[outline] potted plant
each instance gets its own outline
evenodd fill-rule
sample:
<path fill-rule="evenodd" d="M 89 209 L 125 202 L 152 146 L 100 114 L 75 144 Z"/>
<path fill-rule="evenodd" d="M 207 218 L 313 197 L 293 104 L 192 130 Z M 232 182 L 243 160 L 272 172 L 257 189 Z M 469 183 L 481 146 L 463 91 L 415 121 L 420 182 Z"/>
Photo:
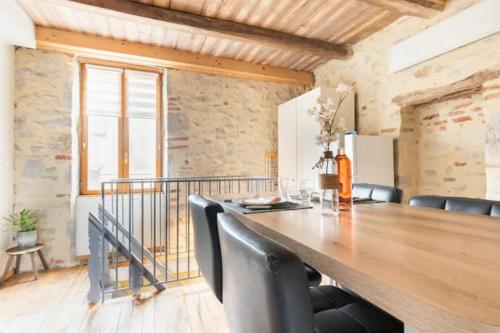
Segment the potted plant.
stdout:
<path fill-rule="evenodd" d="M 15 213 L 4 219 L 10 223 L 13 227 L 17 229 L 17 237 L 16 237 L 18 246 L 26 248 L 31 247 L 36 245 L 38 241 L 38 229 L 40 221 L 40 215 L 38 210 L 22 209 L 19 213 Z"/>

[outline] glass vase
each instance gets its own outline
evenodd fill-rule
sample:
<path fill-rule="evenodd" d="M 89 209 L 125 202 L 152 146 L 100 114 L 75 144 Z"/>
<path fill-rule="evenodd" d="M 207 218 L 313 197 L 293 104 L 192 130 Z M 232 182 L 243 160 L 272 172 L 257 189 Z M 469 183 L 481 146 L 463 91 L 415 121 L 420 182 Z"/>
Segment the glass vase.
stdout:
<path fill-rule="evenodd" d="M 322 164 L 319 183 L 320 185 L 320 197 L 322 213 L 325 216 L 333 216 L 339 214 L 339 193 L 338 189 L 339 185 L 339 180 L 337 170 L 337 164 L 335 160 L 331 151 L 325 151 L 322 160 Z"/>

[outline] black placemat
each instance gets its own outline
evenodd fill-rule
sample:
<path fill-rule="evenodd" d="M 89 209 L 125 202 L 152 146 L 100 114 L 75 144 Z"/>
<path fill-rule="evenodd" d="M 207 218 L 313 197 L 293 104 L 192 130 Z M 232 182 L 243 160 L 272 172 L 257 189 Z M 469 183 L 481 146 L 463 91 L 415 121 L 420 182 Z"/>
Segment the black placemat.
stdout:
<path fill-rule="evenodd" d="M 239 203 L 229 202 L 224 201 L 223 204 L 228 206 L 232 209 L 240 213 L 245 214 L 249 214 L 262 213 L 289 210 L 311 209 L 313 207 L 309 205 L 305 205 L 297 203 L 287 201 L 277 205 L 273 205 L 273 207 L 269 208 L 257 208 L 259 209 L 245 207 L 245 206 Z"/>

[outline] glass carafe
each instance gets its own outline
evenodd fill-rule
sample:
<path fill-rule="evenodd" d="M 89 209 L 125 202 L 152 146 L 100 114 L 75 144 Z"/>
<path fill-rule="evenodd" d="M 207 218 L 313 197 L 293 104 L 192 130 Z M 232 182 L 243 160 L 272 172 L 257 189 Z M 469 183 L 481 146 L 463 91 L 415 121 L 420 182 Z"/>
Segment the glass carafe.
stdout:
<path fill-rule="evenodd" d="M 328 216 L 339 215 L 339 191 L 338 193 L 339 180 L 337 172 L 337 165 L 335 160 L 331 151 L 325 151 L 323 156 L 319 182 L 320 186 L 320 196 L 322 212 L 323 215 Z"/>

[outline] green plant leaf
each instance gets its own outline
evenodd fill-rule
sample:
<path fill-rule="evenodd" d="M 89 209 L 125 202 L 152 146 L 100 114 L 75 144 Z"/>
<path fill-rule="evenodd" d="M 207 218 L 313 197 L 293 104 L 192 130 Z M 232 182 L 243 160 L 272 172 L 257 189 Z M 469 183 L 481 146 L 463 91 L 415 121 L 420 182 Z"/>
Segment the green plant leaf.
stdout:
<path fill-rule="evenodd" d="M 20 212 L 12 214 L 8 217 L 4 219 L 10 223 L 13 227 L 17 228 L 20 232 L 32 231 L 38 229 L 40 222 L 41 216 L 38 210 L 33 210 L 24 208 Z"/>

